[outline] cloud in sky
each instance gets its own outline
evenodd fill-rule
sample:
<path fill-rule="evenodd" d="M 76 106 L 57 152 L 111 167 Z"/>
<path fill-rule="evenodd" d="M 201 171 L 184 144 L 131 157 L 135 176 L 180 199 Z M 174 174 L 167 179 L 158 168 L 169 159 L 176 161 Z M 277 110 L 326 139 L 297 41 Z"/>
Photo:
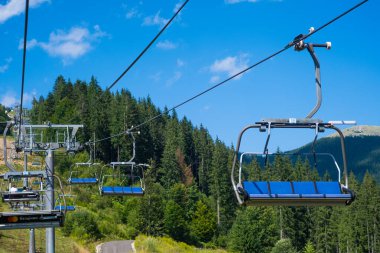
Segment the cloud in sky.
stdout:
<path fill-rule="evenodd" d="M 177 67 L 183 67 L 185 64 L 186 63 L 182 60 L 178 58 L 176 62 Z"/>
<path fill-rule="evenodd" d="M 20 99 L 13 93 L 15 92 L 8 92 L 4 94 L 6 95 L 1 96 L 0 100 L 0 104 L 4 105 L 6 107 L 13 107 L 18 104 L 20 104 Z M 24 105 L 29 106 L 30 106 L 32 101 L 35 96 L 36 98 L 36 93 L 37 92 L 33 91 L 30 93 L 26 92 L 25 94 L 24 92 L 23 103 Z"/>
<path fill-rule="evenodd" d="M 181 79 L 182 75 L 182 72 L 178 71 L 175 71 L 172 77 L 171 77 L 166 81 L 166 85 L 169 86 L 173 85 L 175 83 L 180 79 Z"/>
<path fill-rule="evenodd" d="M 148 16 L 144 18 L 143 25 L 146 26 L 164 26 L 169 20 L 170 19 L 166 19 L 160 16 L 160 11 L 159 11 L 153 16 Z"/>
<path fill-rule="evenodd" d="M 220 80 L 220 78 L 219 74 L 223 74 L 224 73 L 228 75 L 229 76 L 231 76 L 235 74 L 248 67 L 248 61 L 249 63 L 248 55 L 246 54 L 242 54 L 238 56 L 229 56 L 223 59 L 219 60 L 215 60 L 213 64 L 209 67 L 210 72 L 214 74 L 211 79 L 210 82 L 216 82 Z M 240 77 L 243 75 L 239 75 L 241 76 L 236 77 L 236 79 L 242 78 Z"/>
<path fill-rule="evenodd" d="M 235 4 L 243 2 L 247 2 L 254 3 L 259 1 L 257 0 L 225 0 L 225 3 L 230 4 Z"/>
<path fill-rule="evenodd" d="M 49 40 L 48 42 L 40 42 L 35 39 L 30 40 L 27 44 L 27 48 L 30 49 L 37 47 L 41 48 L 51 56 L 61 58 L 63 63 L 67 64 L 76 59 L 84 55 L 90 51 L 93 47 L 92 43 L 98 39 L 107 35 L 106 33 L 102 31 L 98 25 L 94 25 L 92 33 L 89 29 L 82 27 L 73 27 L 67 32 L 62 30 L 58 30 L 50 33 Z M 19 45 L 19 49 L 23 49 L 23 42 L 22 39 Z"/>
<path fill-rule="evenodd" d="M 163 40 L 165 41 L 161 41 L 157 43 L 156 47 L 160 49 L 167 50 L 169 50 L 177 48 L 177 45 L 174 43 L 168 40 Z"/>
<path fill-rule="evenodd" d="M 0 24 L 5 22 L 9 19 L 15 16 L 19 15 L 25 11 L 25 1 L 17 0 L 9 0 L 6 4 L 0 5 Z M 33 8 L 37 7 L 43 3 L 48 2 L 50 2 L 50 0 L 30 0 L 29 7 Z"/>
<path fill-rule="evenodd" d="M 126 17 L 127 19 L 131 19 L 136 18 L 141 16 L 141 15 L 136 8 L 132 8 L 132 9 L 127 10 Z"/>
<path fill-rule="evenodd" d="M 9 66 L 13 59 L 10 57 L 6 59 L 5 58 L 5 63 L 4 65 L 0 65 L 0 73 L 4 73 L 8 70 Z"/>

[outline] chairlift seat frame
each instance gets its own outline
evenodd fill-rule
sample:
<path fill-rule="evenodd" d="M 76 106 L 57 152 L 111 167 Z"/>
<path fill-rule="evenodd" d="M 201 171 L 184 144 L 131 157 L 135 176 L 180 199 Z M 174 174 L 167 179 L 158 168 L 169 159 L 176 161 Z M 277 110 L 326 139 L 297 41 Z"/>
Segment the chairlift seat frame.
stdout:
<path fill-rule="evenodd" d="M 317 119 L 302 119 L 291 118 L 287 119 L 266 119 L 248 126 L 243 129 L 239 135 L 231 173 L 231 179 L 236 196 L 239 203 L 249 205 L 262 205 L 271 206 L 275 205 L 292 206 L 315 206 L 348 205 L 355 199 L 355 195 L 348 187 L 347 165 L 344 138 L 343 134 L 332 122 L 325 123 Z M 244 153 L 240 156 L 239 181 L 235 183 L 235 165 L 237 162 L 237 158 L 240 154 L 239 150 L 242 137 L 247 130 L 258 128 L 262 132 L 268 132 L 263 155 L 267 155 L 267 148 L 270 136 L 270 132 L 272 128 L 300 129 L 315 129 L 314 145 L 317 139 L 318 133 L 326 130 L 324 129 L 331 129 L 336 131 L 340 137 L 344 169 L 343 172 L 344 180 L 341 184 L 340 171 L 338 166 L 339 176 L 338 181 L 328 182 L 323 181 L 313 182 L 308 181 L 304 182 L 286 182 L 282 181 L 278 182 L 254 181 L 242 181 L 242 157 Z"/>
<path fill-rule="evenodd" d="M 77 170 L 73 170 L 71 169 L 69 178 L 67 180 L 69 184 L 74 185 L 91 185 L 98 184 L 99 180 L 95 171 L 94 175 L 95 173 L 95 177 L 73 177 L 74 174 L 78 174 L 79 171 Z M 95 163 L 86 162 L 82 163 L 75 163 L 75 168 L 81 167 L 85 167 L 86 166 L 90 168 L 91 166 L 95 166 L 99 165 L 99 163 Z"/>

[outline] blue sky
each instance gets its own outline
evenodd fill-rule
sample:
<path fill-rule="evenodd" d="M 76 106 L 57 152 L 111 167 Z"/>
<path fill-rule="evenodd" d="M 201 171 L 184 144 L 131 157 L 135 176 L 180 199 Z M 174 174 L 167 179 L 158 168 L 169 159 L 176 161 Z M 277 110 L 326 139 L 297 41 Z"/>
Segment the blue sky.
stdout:
<path fill-rule="evenodd" d="M 127 87 L 136 98 L 150 96 L 156 105 L 172 107 L 231 75 L 282 48 L 298 34 L 307 32 L 310 26 L 318 27 L 359 2 L 351 0 L 296 1 L 292 0 L 190 0 L 184 10 L 133 68 L 111 91 Z M 103 88 L 109 86 L 141 51 L 171 16 L 182 1 L 174 0 L 114 0 L 110 1 L 70 0 L 30 0 L 28 45 L 24 100 L 28 104 L 33 96 L 46 95 L 52 88 L 55 79 L 59 74 L 73 81 L 79 79 L 88 81 L 93 74 Z M 264 118 L 305 117 L 315 104 L 315 92 L 313 62 L 307 52 L 298 52 L 290 49 L 234 80 L 184 106 L 177 110 L 179 116 L 186 116 L 196 125 L 202 124 L 208 128 L 213 137 L 218 137 L 227 144 L 235 144 L 238 133 L 246 125 Z M 332 50 L 319 49 L 317 54 L 321 63 L 323 94 L 322 107 L 315 117 L 325 120 L 356 120 L 361 125 L 380 125 L 380 54 L 378 48 L 380 37 L 379 1 L 370 1 L 358 9 L 311 37 L 308 41 L 314 43 L 332 42 Z M 0 0 L 0 103 L 10 106 L 20 100 L 22 53 L 21 49 L 24 25 L 24 0 Z M 284 131 L 274 134 L 272 148 L 279 146 L 284 150 L 296 147 L 312 140 L 314 134 L 309 131 L 300 135 Z M 263 138 L 253 134 L 244 140 L 243 149 L 253 151 L 262 150 Z"/>

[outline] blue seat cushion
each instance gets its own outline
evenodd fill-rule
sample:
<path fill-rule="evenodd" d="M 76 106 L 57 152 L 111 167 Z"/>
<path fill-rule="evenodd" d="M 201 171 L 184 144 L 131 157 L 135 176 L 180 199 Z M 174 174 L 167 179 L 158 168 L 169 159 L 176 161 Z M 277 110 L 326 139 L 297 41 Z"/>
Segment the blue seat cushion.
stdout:
<path fill-rule="evenodd" d="M 292 187 L 291 182 L 269 182 L 270 186 L 271 196 L 277 198 L 298 198 L 301 196 L 298 194 L 294 194 Z"/>
<path fill-rule="evenodd" d="M 293 182 L 293 186 L 294 190 L 295 193 L 300 194 L 301 198 L 323 198 L 324 196 L 324 195 L 317 192 L 317 190 L 315 182 L 307 181 L 305 182 Z"/>
<path fill-rule="evenodd" d="M 116 195 L 139 195 L 144 193 L 142 188 L 141 187 L 117 186 L 103 186 L 101 190 L 103 194 Z"/>
<path fill-rule="evenodd" d="M 55 206 L 55 210 L 59 210 L 63 211 L 65 210 L 65 206 L 61 205 L 57 206 Z M 75 206 L 66 206 L 66 211 L 75 211 Z"/>
<path fill-rule="evenodd" d="M 70 178 L 69 181 L 69 183 L 74 184 L 95 184 L 99 181 L 98 180 L 97 178 Z"/>
<path fill-rule="evenodd" d="M 248 181 L 244 181 L 243 186 L 245 190 L 248 194 L 251 199 L 263 199 L 267 198 L 270 199 L 297 198 L 301 199 L 304 198 L 321 198 L 330 199 L 328 198 L 337 199 L 350 199 L 353 197 L 349 194 L 343 194 L 341 188 L 340 183 L 336 181 L 334 182 L 326 182 L 322 181 L 318 182 L 313 182 L 309 181 L 303 182 L 286 182 L 282 181 L 278 182 L 266 182 L 260 181 L 256 182 Z"/>
<path fill-rule="evenodd" d="M 244 181 L 243 184 L 244 189 L 246 190 L 249 195 L 250 198 L 266 198 L 270 197 L 269 193 L 268 182 L 252 182 Z"/>

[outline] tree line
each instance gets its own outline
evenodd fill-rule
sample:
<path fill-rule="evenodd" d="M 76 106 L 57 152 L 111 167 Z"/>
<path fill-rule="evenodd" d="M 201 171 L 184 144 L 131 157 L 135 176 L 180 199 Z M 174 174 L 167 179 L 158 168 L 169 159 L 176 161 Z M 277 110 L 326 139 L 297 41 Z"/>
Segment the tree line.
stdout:
<path fill-rule="evenodd" d="M 233 148 L 226 145 L 219 139 L 213 139 L 205 126 L 195 126 L 186 117 L 179 119 L 176 112 L 168 113 L 154 105 L 150 98 L 135 99 L 129 91 L 123 89 L 114 93 L 102 90 L 94 77 L 88 83 L 79 80 L 74 83 L 59 76 L 55 82 L 53 90 L 45 97 L 34 99 L 30 114 L 31 122 L 36 124 L 47 122 L 67 124 L 84 124 L 84 128 L 78 135 L 78 139 L 84 144 L 95 137 L 99 140 L 118 134 L 159 114 L 164 115 L 139 127 L 140 134 L 136 135 L 136 162 L 148 163 L 152 166 L 145 171 L 146 195 L 142 198 L 100 197 L 96 187 L 73 187 L 72 191 L 76 194 L 79 210 L 68 214 L 63 232 L 84 241 L 89 241 L 104 238 L 132 238 L 141 233 L 156 236 L 169 236 L 176 240 L 199 246 L 212 247 L 222 247 L 237 252 L 380 252 L 379 227 L 380 219 L 379 215 L 380 197 L 379 188 L 374 179 L 368 172 L 360 183 L 352 173 L 349 178 L 350 187 L 357 193 L 357 199 L 350 207 L 240 207 L 236 202 L 230 181 L 230 171 L 233 155 Z M 255 159 L 244 165 L 244 177 L 249 180 L 329 180 L 328 172 L 321 177 L 317 170 L 312 168 L 307 161 L 300 158 L 295 162 L 283 156 L 278 156 L 263 169 Z M 132 153 L 132 140 L 127 134 L 102 141 L 96 144 L 96 158 L 104 164 L 114 161 L 128 161 Z M 67 156 L 57 157 L 57 172 L 63 177 L 68 177 L 69 168 L 73 163 L 87 160 L 86 154 L 82 153 L 73 157 Z"/>

